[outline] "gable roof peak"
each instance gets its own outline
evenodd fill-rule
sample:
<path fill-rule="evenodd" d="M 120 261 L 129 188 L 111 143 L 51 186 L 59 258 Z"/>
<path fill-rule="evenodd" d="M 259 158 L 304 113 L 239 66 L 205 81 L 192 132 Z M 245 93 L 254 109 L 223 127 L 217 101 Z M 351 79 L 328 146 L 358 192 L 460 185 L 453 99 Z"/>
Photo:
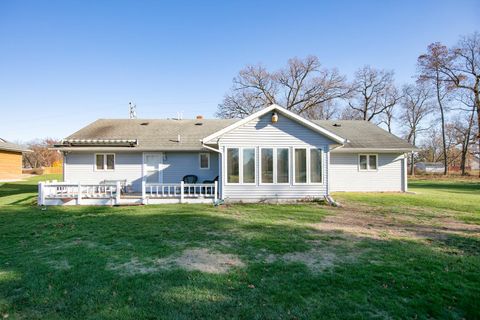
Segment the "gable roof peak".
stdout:
<path fill-rule="evenodd" d="M 325 136 L 338 143 L 343 144 L 347 141 L 345 139 L 322 127 L 311 121 L 306 119 L 299 115 L 277 104 L 273 104 L 249 115 L 245 118 L 238 121 L 202 139 L 202 143 L 207 143 L 212 140 L 217 138 L 224 134 L 249 122 L 266 114 L 271 111 L 275 110 L 287 117 Z"/>

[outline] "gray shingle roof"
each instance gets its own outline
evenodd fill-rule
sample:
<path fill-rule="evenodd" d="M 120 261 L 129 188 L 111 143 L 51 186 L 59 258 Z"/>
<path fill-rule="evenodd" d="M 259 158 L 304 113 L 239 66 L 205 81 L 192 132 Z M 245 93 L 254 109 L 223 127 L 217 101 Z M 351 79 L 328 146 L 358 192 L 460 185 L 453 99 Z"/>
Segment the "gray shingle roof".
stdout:
<path fill-rule="evenodd" d="M 416 148 L 406 141 L 390 133 L 371 122 L 359 120 L 314 120 L 313 122 L 334 133 L 348 140 L 342 149 L 373 149 L 411 150 Z"/>
<path fill-rule="evenodd" d="M 138 150 L 201 150 L 202 146 L 200 140 L 234 123 L 238 119 L 213 119 L 191 120 L 133 119 L 100 119 L 69 136 L 64 140 L 79 139 L 138 139 L 138 145 L 133 149 Z M 350 120 L 333 121 L 329 120 L 313 120 L 317 124 L 339 136 L 348 140 L 343 149 L 355 148 L 360 150 L 373 149 L 412 150 L 412 145 L 380 128 L 374 124 L 366 121 Z M 102 150 L 131 150 L 132 147 L 120 147 L 110 146 L 101 146 Z M 75 147 L 74 143 L 72 147 L 63 145 L 61 149 L 68 150 Z M 335 122 L 341 126 L 334 126 Z M 82 146 L 86 150 L 89 146 Z M 177 141 L 180 134 L 180 142 Z"/>
<path fill-rule="evenodd" d="M 5 151 L 22 152 L 26 152 L 31 151 L 26 148 L 22 146 L 17 144 L 11 143 L 5 140 L 0 138 L 0 150 Z"/>
<path fill-rule="evenodd" d="M 221 119 L 183 120 L 161 119 L 100 119 L 87 126 L 67 137 L 66 140 L 71 139 L 138 139 L 138 145 L 135 150 L 198 150 L 202 148 L 201 139 L 239 120 L 233 119 Z M 115 147 L 116 151 L 123 147 Z M 177 141 L 180 134 L 180 142 Z M 103 148 L 108 150 L 108 146 Z M 132 148 L 125 147 L 127 150 Z"/>

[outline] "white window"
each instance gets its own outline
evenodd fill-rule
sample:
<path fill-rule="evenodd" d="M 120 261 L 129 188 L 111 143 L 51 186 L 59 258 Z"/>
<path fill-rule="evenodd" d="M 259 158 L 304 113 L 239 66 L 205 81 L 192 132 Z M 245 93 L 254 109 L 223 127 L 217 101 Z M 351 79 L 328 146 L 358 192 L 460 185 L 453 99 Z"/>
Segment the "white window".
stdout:
<path fill-rule="evenodd" d="M 246 147 L 244 148 L 227 148 L 226 161 L 226 171 L 227 175 L 226 184 L 256 184 L 256 149 L 252 147 Z"/>
<path fill-rule="evenodd" d="M 321 183 L 322 181 L 322 150 L 320 149 L 310 149 L 310 182 L 313 183 Z"/>
<path fill-rule="evenodd" d="M 278 148 L 260 148 L 260 182 L 263 184 L 289 184 L 289 148 L 280 147 Z"/>
<path fill-rule="evenodd" d="M 373 171 L 377 170 L 378 166 L 378 156 L 375 154 L 360 154 L 358 159 L 358 167 L 360 171 Z"/>
<path fill-rule="evenodd" d="M 227 151 L 226 171 L 227 175 L 227 183 L 240 183 L 239 179 L 240 175 L 239 170 L 239 149 L 237 148 L 228 148 Z"/>
<path fill-rule="evenodd" d="M 242 151 L 243 175 L 242 173 L 243 180 L 242 182 L 246 184 L 253 184 L 256 182 L 255 179 L 255 167 L 256 169 L 255 160 L 255 148 L 243 148 Z"/>
<path fill-rule="evenodd" d="M 322 161 L 323 157 L 322 149 L 312 148 L 294 148 L 294 184 L 319 184 L 323 183 Z"/>
<path fill-rule="evenodd" d="M 273 163 L 274 163 L 273 158 L 273 148 L 262 148 L 260 153 L 261 155 L 261 173 L 260 175 L 261 179 L 261 183 L 273 183 L 274 172 Z"/>
<path fill-rule="evenodd" d="M 115 154 L 95 154 L 95 170 L 100 171 L 104 171 L 106 170 L 111 171 L 115 169 Z"/>
<path fill-rule="evenodd" d="M 295 149 L 294 156 L 294 160 L 295 166 L 294 170 L 295 178 L 295 183 L 307 183 L 307 149 Z"/>
<path fill-rule="evenodd" d="M 210 169 L 210 153 L 200 153 L 199 156 L 199 163 L 200 169 Z"/>
<path fill-rule="evenodd" d="M 276 151 L 276 182 L 279 183 L 289 183 L 289 149 L 287 148 L 277 148 Z"/>

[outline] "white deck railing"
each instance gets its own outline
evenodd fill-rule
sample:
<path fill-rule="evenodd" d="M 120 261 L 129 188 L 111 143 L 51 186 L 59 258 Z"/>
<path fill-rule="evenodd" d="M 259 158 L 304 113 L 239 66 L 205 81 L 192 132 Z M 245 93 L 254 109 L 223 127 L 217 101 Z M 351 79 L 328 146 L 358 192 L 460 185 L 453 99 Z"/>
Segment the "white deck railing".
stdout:
<path fill-rule="evenodd" d="M 163 199 L 178 199 L 180 203 L 188 201 L 190 199 L 208 199 L 217 200 L 218 190 L 218 183 L 206 184 L 187 184 L 183 182 L 175 184 L 149 184 L 142 182 L 142 194 L 122 194 L 122 188 L 119 180 L 115 185 L 101 184 L 75 184 L 69 183 L 52 181 L 54 182 L 40 182 L 38 192 L 38 205 L 46 205 L 51 200 L 75 200 L 77 204 L 82 204 L 82 200 L 87 199 L 109 199 L 111 204 L 122 204 L 122 196 L 127 196 L 131 199 L 137 196 L 143 203 L 147 204 L 149 199 L 154 199 L 160 201 Z"/>
<path fill-rule="evenodd" d="M 215 181 L 213 184 L 208 183 L 198 184 L 189 184 L 182 182 L 175 184 L 160 184 L 142 183 L 142 195 L 149 198 L 167 198 L 172 197 L 181 199 L 181 201 L 186 198 L 209 198 L 217 200 L 218 182 Z"/>

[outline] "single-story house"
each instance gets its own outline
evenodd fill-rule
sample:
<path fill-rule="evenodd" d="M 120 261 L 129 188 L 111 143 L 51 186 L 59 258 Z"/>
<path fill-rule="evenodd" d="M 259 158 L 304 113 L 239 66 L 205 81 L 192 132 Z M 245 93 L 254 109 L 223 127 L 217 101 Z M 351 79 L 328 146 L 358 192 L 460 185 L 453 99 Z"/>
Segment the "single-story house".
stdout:
<path fill-rule="evenodd" d="M 22 173 L 22 154 L 29 151 L 29 150 L 19 145 L 12 143 L 0 138 L 0 180 L 17 179 Z"/>
<path fill-rule="evenodd" d="M 200 116 L 190 120 L 164 119 L 100 119 L 67 137 L 57 147 L 64 155 L 64 182 L 53 184 L 54 191 L 42 190 L 39 198 L 40 204 L 101 204 L 187 202 L 220 200 L 248 202 L 267 201 L 289 201 L 329 197 L 331 192 L 346 191 L 364 192 L 371 191 L 403 192 L 407 190 L 406 154 L 416 147 L 380 128 L 371 122 L 350 120 L 308 120 L 277 105 L 271 105 L 243 119 L 204 119 Z"/>
<path fill-rule="evenodd" d="M 418 162 L 416 163 L 415 164 L 415 170 L 424 173 L 444 173 L 444 171 L 445 167 L 443 163 L 439 162 Z"/>

